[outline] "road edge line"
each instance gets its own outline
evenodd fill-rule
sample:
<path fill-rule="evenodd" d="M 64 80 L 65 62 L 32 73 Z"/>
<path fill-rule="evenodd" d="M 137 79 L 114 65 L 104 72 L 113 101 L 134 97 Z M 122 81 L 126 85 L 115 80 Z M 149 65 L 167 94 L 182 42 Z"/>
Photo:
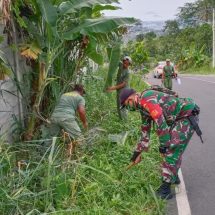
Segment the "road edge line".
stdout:
<path fill-rule="evenodd" d="M 189 203 L 187 194 L 185 184 L 183 178 L 182 172 L 180 168 L 178 174 L 181 181 L 180 185 L 175 187 L 175 192 L 177 193 L 176 196 L 176 200 L 178 211 L 178 215 L 191 215 L 191 209 Z M 179 192 L 178 190 L 179 187 Z"/>

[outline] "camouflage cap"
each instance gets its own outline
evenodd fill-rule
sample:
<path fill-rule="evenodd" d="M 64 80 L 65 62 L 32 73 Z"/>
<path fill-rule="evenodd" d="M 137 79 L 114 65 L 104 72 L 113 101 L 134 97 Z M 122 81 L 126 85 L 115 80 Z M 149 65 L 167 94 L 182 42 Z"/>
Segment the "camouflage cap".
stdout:
<path fill-rule="evenodd" d="M 170 62 L 170 59 L 166 59 L 167 62 Z"/>
<path fill-rule="evenodd" d="M 133 94 L 137 92 L 133 89 L 131 88 L 126 88 L 122 90 L 119 96 L 120 100 L 120 104 L 123 105 L 127 98 Z"/>

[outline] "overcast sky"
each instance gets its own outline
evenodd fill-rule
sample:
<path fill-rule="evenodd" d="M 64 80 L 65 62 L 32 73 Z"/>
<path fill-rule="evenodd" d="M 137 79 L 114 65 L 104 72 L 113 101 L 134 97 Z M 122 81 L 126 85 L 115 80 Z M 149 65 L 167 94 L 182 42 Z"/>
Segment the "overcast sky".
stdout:
<path fill-rule="evenodd" d="M 175 18 L 175 16 L 178 12 L 178 7 L 184 6 L 185 3 L 195 2 L 197 0 L 120 0 L 120 6 L 122 9 L 115 11 L 105 11 L 105 15 L 112 16 L 113 16 L 134 17 L 142 20 L 143 21 L 148 21 L 171 20 Z"/>

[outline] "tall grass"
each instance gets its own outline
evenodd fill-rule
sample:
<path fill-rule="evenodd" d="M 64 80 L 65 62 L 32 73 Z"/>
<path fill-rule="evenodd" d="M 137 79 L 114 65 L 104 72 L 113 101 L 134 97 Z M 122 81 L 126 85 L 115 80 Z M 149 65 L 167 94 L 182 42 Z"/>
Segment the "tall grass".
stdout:
<path fill-rule="evenodd" d="M 141 122 L 139 114 L 129 114 L 129 120 L 125 122 L 118 119 L 116 108 L 115 93 L 107 94 L 103 92 L 104 80 L 100 77 L 104 77 L 104 73 L 100 72 L 86 81 L 87 89 L 87 94 L 86 98 L 88 119 L 91 130 L 85 134 L 87 145 L 80 147 L 71 160 L 67 160 L 64 155 L 64 146 L 61 139 L 55 137 L 47 146 L 43 140 L 26 143 L 20 143 L 9 145 L 1 142 L 1 148 L 0 159 L 1 163 L 0 170 L 0 202 L 1 214 L 13 215 L 16 214 L 52 214 L 65 215 L 75 214 L 92 215 L 96 214 L 103 215 L 110 214 L 117 215 L 121 214 L 132 215 L 150 215 L 165 214 L 165 202 L 155 197 L 154 192 L 158 187 L 160 183 L 159 165 L 160 159 L 158 152 L 158 146 L 156 137 L 152 135 L 152 141 L 150 152 L 144 153 L 142 163 L 126 171 L 126 167 L 128 164 L 134 148 L 139 137 L 139 127 Z M 128 131 L 129 135 L 124 145 L 115 144 L 108 140 L 108 134 L 113 134 L 122 132 L 123 131 Z M 132 87 L 136 80 L 140 91 L 143 87 L 139 81 L 139 77 L 133 77 Z M 22 161 L 22 165 L 17 167 L 17 161 Z"/>
<path fill-rule="evenodd" d="M 186 71 L 180 71 L 181 74 L 187 74 L 187 73 L 191 74 L 195 74 L 210 75 L 215 75 L 215 68 L 211 67 L 213 66 L 206 66 L 208 65 L 196 68 L 192 68 L 192 67 L 187 69 Z"/>

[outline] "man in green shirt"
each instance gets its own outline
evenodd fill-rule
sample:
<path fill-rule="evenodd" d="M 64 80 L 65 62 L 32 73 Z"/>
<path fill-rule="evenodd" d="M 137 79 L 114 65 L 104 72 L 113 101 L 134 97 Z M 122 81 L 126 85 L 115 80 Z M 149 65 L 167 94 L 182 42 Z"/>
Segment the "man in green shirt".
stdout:
<path fill-rule="evenodd" d="M 163 83 L 165 88 L 172 90 L 172 77 L 176 77 L 175 70 L 174 72 L 174 68 L 170 63 L 170 59 L 166 59 L 166 65 L 163 67 L 162 80 Z"/>
<path fill-rule="evenodd" d="M 79 115 L 79 117 L 82 123 L 84 128 L 87 129 L 88 125 L 86 117 L 85 106 L 85 100 L 83 97 L 83 93 L 84 95 L 85 91 L 82 85 L 78 84 L 74 86 L 73 91 L 65 93 L 61 96 L 59 101 L 55 108 L 53 113 L 51 117 L 52 129 L 52 133 L 55 133 L 55 136 L 62 128 L 68 134 L 70 139 L 73 140 L 80 140 L 82 135 L 81 134 L 81 130 L 76 120 L 77 119 L 76 114 L 77 112 Z"/>
<path fill-rule="evenodd" d="M 125 56 L 122 61 L 122 62 L 119 63 L 119 67 L 117 75 L 116 85 L 107 88 L 107 92 L 111 92 L 115 90 L 117 91 L 117 110 L 119 111 L 119 115 L 121 119 L 125 119 L 127 114 L 126 115 L 125 111 L 120 111 L 120 102 L 119 97 L 120 93 L 123 89 L 128 88 L 129 76 L 129 67 L 132 63 L 132 61 L 130 57 L 129 56 Z"/>

